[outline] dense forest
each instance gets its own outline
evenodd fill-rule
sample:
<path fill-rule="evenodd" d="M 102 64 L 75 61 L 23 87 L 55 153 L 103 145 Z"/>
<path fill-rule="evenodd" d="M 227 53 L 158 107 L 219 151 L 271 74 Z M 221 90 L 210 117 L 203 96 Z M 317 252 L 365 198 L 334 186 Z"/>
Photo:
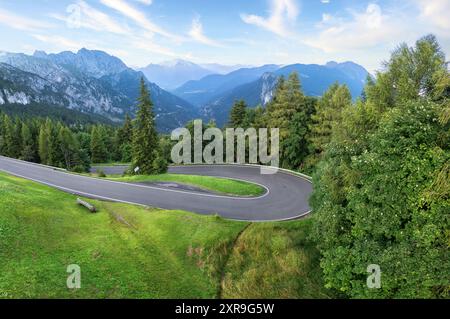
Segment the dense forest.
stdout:
<path fill-rule="evenodd" d="M 134 121 L 127 115 L 122 127 L 100 124 L 83 124 L 79 122 L 70 124 L 66 122 L 38 117 L 32 118 L 12 117 L 4 113 L 0 113 L 0 155 L 62 168 L 79 173 L 89 172 L 92 163 L 109 163 L 114 162 L 133 163 L 130 172 L 134 172 L 134 168 L 139 167 L 139 174 L 154 174 L 166 171 L 170 152 L 164 145 L 168 142 L 167 137 L 157 135 L 155 124 L 155 117 L 153 113 L 153 105 L 144 81 L 142 79 L 137 115 Z"/>
<path fill-rule="evenodd" d="M 279 80 L 274 99 L 265 107 L 250 108 L 242 101 L 236 101 L 230 113 L 229 127 L 280 128 L 280 162 L 282 167 L 309 173 L 313 176 L 314 191 L 311 200 L 315 225 L 313 236 L 323 256 L 321 262 L 327 286 L 348 297 L 378 297 L 385 298 L 408 297 L 450 297 L 450 195 L 450 77 L 445 56 L 434 36 L 430 35 L 417 41 L 413 48 L 403 44 L 398 47 L 374 78 L 368 77 L 366 86 L 360 98 L 353 102 L 349 89 L 344 85 L 334 84 L 319 98 L 304 96 L 297 73 Z M 136 120 L 127 117 L 123 126 L 118 128 L 106 125 L 68 125 L 48 119 L 31 118 L 25 119 L 13 118 L 4 114 L 0 114 L 0 154 L 29 161 L 62 167 L 79 172 L 88 171 L 91 164 L 115 161 L 133 163 L 132 168 L 139 167 L 139 175 L 164 172 L 170 159 L 170 151 L 173 143 L 168 136 L 160 136 L 156 133 L 151 98 L 142 82 Z M 379 265 L 382 272 L 382 285 L 380 289 L 366 288 L 367 267 L 370 263 Z M 215 126 L 211 121 L 206 127 Z M 186 128 L 193 129 L 190 122 Z"/>

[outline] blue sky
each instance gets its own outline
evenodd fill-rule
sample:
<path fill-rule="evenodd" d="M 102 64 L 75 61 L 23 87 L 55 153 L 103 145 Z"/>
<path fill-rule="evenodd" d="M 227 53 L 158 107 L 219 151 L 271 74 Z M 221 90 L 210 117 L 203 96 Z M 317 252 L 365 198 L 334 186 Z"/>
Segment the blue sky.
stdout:
<path fill-rule="evenodd" d="M 450 50 L 450 0 L 373 0 L 369 1 L 343 0 L 224 0 L 57 0 L 0 0 L 0 51 L 33 53 L 35 49 L 49 52 L 76 51 L 83 47 L 102 50 L 119 57 L 129 65 L 135 67 L 175 59 L 185 59 L 200 63 L 211 63 L 257 65 L 266 64 L 315 63 L 322 64 L 330 60 L 343 61 L 351 60 L 361 64 L 372 72 L 381 67 L 381 63 L 400 42 L 411 44 L 420 37 L 429 33 L 435 33 L 448 57 Z"/>

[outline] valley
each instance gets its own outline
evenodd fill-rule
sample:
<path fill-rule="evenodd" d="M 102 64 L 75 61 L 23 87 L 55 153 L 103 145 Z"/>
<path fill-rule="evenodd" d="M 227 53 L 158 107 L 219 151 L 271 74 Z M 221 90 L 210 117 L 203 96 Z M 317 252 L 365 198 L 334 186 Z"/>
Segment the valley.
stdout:
<path fill-rule="evenodd" d="M 368 73 L 363 67 L 351 62 L 339 63 L 331 62 L 324 66 L 297 64 L 285 66 L 277 65 L 266 65 L 258 67 L 248 67 L 217 65 L 199 65 L 186 61 L 178 60 L 164 63 L 160 65 L 154 64 L 136 71 L 125 65 L 120 59 L 101 51 L 82 49 L 75 53 L 68 51 L 55 54 L 48 54 L 42 51 L 37 51 L 32 55 L 17 53 L 0 52 L 0 109 L 5 110 L 10 114 L 22 115 L 25 108 L 32 113 L 41 113 L 44 117 L 53 113 L 55 119 L 61 119 L 62 115 L 57 112 L 34 112 L 34 109 L 67 109 L 84 118 L 92 116 L 103 122 L 121 123 L 126 115 L 134 116 L 136 109 L 138 85 L 141 76 L 146 79 L 154 105 L 158 130 L 167 133 L 197 118 L 201 118 L 206 121 L 214 120 L 220 128 L 227 123 L 232 104 L 238 100 L 243 100 L 251 107 L 261 106 L 265 107 L 273 98 L 276 85 L 280 76 L 286 77 L 294 71 L 299 74 L 305 94 L 311 96 L 320 96 L 332 84 L 336 82 L 348 85 L 354 99 L 361 95 Z"/>

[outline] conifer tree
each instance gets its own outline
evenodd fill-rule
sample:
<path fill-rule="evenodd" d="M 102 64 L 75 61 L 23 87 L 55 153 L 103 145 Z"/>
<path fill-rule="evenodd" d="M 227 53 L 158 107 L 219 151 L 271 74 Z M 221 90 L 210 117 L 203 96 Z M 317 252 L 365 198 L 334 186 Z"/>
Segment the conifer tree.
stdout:
<path fill-rule="evenodd" d="M 329 88 L 319 100 L 316 109 L 316 113 L 312 117 L 312 122 L 310 126 L 311 133 L 309 138 L 311 146 L 310 146 L 312 155 L 308 165 L 314 165 L 320 158 L 326 147 L 331 140 L 333 126 L 341 122 L 342 116 L 342 110 L 347 106 L 351 105 L 352 101 L 351 93 L 346 86 L 335 83 Z"/>
<path fill-rule="evenodd" d="M 0 113 L 0 155 L 2 155 L 6 156 L 7 154 L 6 134 L 6 129 L 7 115 L 2 113 Z"/>
<path fill-rule="evenodd" d="M 27 124 L 23 123 L 22 122 L 21 132 L 22 146 L 20 159 L 27 161 L 34 161 L 35 159 L 35 153 L 33 137 L 30 129 Z"/>
<path fill-rule="evenodd" d="M 60 144 L 61 152 L 63 156 L 64 160 L 64 166 L 67 170 L 71 170 L 79 164 L 79 146 L 78 142 L 71 131 L 71 130 L 64 126 L 61 126 L 59 130 L 58 137 Z"/>
<path fill-rule="evenodd" d="M 43 164 L 49 165 L 50 149 L 50 144 L 49 146 L 50 140 L 51 129 L 50 126 L 50 121 L 48 118 L 45 123 L 40 126 L 38 141 L 38 149 L 39 153 L 40 161 Z"/>
<path fill-rule="evenodd" d="M 118 129 L 116 134 L 115 141 L 115 149 L 116 153 L 115 156 L 116 160 L 127 162 L 131 161 L 132 154 L 132 150 L 133 130 L 132 121 L 129 115 L 127 113 L 124 123 L 122 127 Z"/>
<path fill-rule="evenodd" d="M 297 168 L 303 160 L 307 151 L 307 143 L 306 139 L 307 127 L 309 120 L 310 112 L 307 108 L 306 99 L 301 89 L 300 81 L 297 73 L 293 72 L 287 79 L 281 78 L 278 84 L 273 102 L 271 102 L 267 110 L 267 123 L 269 128 L 279 128 L 281 161 L 282 166 L 288 168 Z"/>
<path fill-rule="evenodd" d="M 91 145 L 90 143 L 91 151 L 91 159 L 92 163 L 104 163 L 108 161 L 108 154 L 107 145 L 106 145 L 104 136 L 105 134 L 102 126 L 98 125 L 97 125 L 92 128 L 91 135 Z"/>
<path fill-rule="evenodd" d="M 158 155 L 158 139 L 153 110 L 153 104 L 151 100 L 150 95 L 143 78 L 141 78 L 140 89 L 140 95 L 138 99 L 138 102 L 136 118 L 133 124 L 133 137 L 132 150 L 133 172 L 136 167 L 140 169 L 136 172 L 139 174 L 152 174 L 155 172 L 154 167 L 154 162 Z"/>
<path fill-rule="evenodd" d="M 288 80 L 280 79 L 275 95 L 276 96 L 268 111 L 268 123 L 271 128 L 280 128 L 280 140 L 283 141 L 289 134 L 289 127 L 295 113 L 300 111 L 303 109 L 305 102 L 305 98 L 301 90 L 300 81 L 296 72 L 294 72 L 289 76 Z"/>
<path fill-rule="evenodd" d="M 245 123 L 247 106 L 244 100 L 238 100 L 240 101 L 235 101 L 230 113 L 230 117 L 229 126 L 233 128 L 243 128 Z"/>

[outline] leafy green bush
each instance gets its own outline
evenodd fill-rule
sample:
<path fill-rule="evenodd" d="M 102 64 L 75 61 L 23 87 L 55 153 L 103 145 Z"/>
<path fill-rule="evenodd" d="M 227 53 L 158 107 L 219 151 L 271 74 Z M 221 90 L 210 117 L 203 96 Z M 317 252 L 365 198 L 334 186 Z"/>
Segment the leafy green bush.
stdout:
<path fill-rule="evenodd" d="M 449 180 L 450 144 L 450 124 L 439 119 L 449 100 L 449 88 L 437 91 L 441 83 L 439 79 L 443 72 L 449 77 L 443 54 L 434 37 L 429 36 L 418 41 L 415 48 L 409 48 L 403 45 L 394 53 L 384 72 L 377 75 L 377 83 L 370 83 L 366 89 L 367 100 L 343 109 L 343 121 L 333 127 L 331 142 L 326 147 L 323 159 L 319 164 L 313 178 L 315 187 L 311 201 L 316 222 L 313 234 L 323 255 L 321 263 L 327 287 L 336 289 L 351 297 L 366 298 L 429 298 L 450 297 L 450 230 L 450 189 Z M 377 264 L 381 269 L 381 289 L 369 289 L 366 284 L 368 275 L 367 266 Z"/>
<path fill-rule="evenodd" d="M 102 178 L 107 177 L 103 170 L 99 169 L 101 170 L 97 170 L 97 172 L 98 176 Z"/>

